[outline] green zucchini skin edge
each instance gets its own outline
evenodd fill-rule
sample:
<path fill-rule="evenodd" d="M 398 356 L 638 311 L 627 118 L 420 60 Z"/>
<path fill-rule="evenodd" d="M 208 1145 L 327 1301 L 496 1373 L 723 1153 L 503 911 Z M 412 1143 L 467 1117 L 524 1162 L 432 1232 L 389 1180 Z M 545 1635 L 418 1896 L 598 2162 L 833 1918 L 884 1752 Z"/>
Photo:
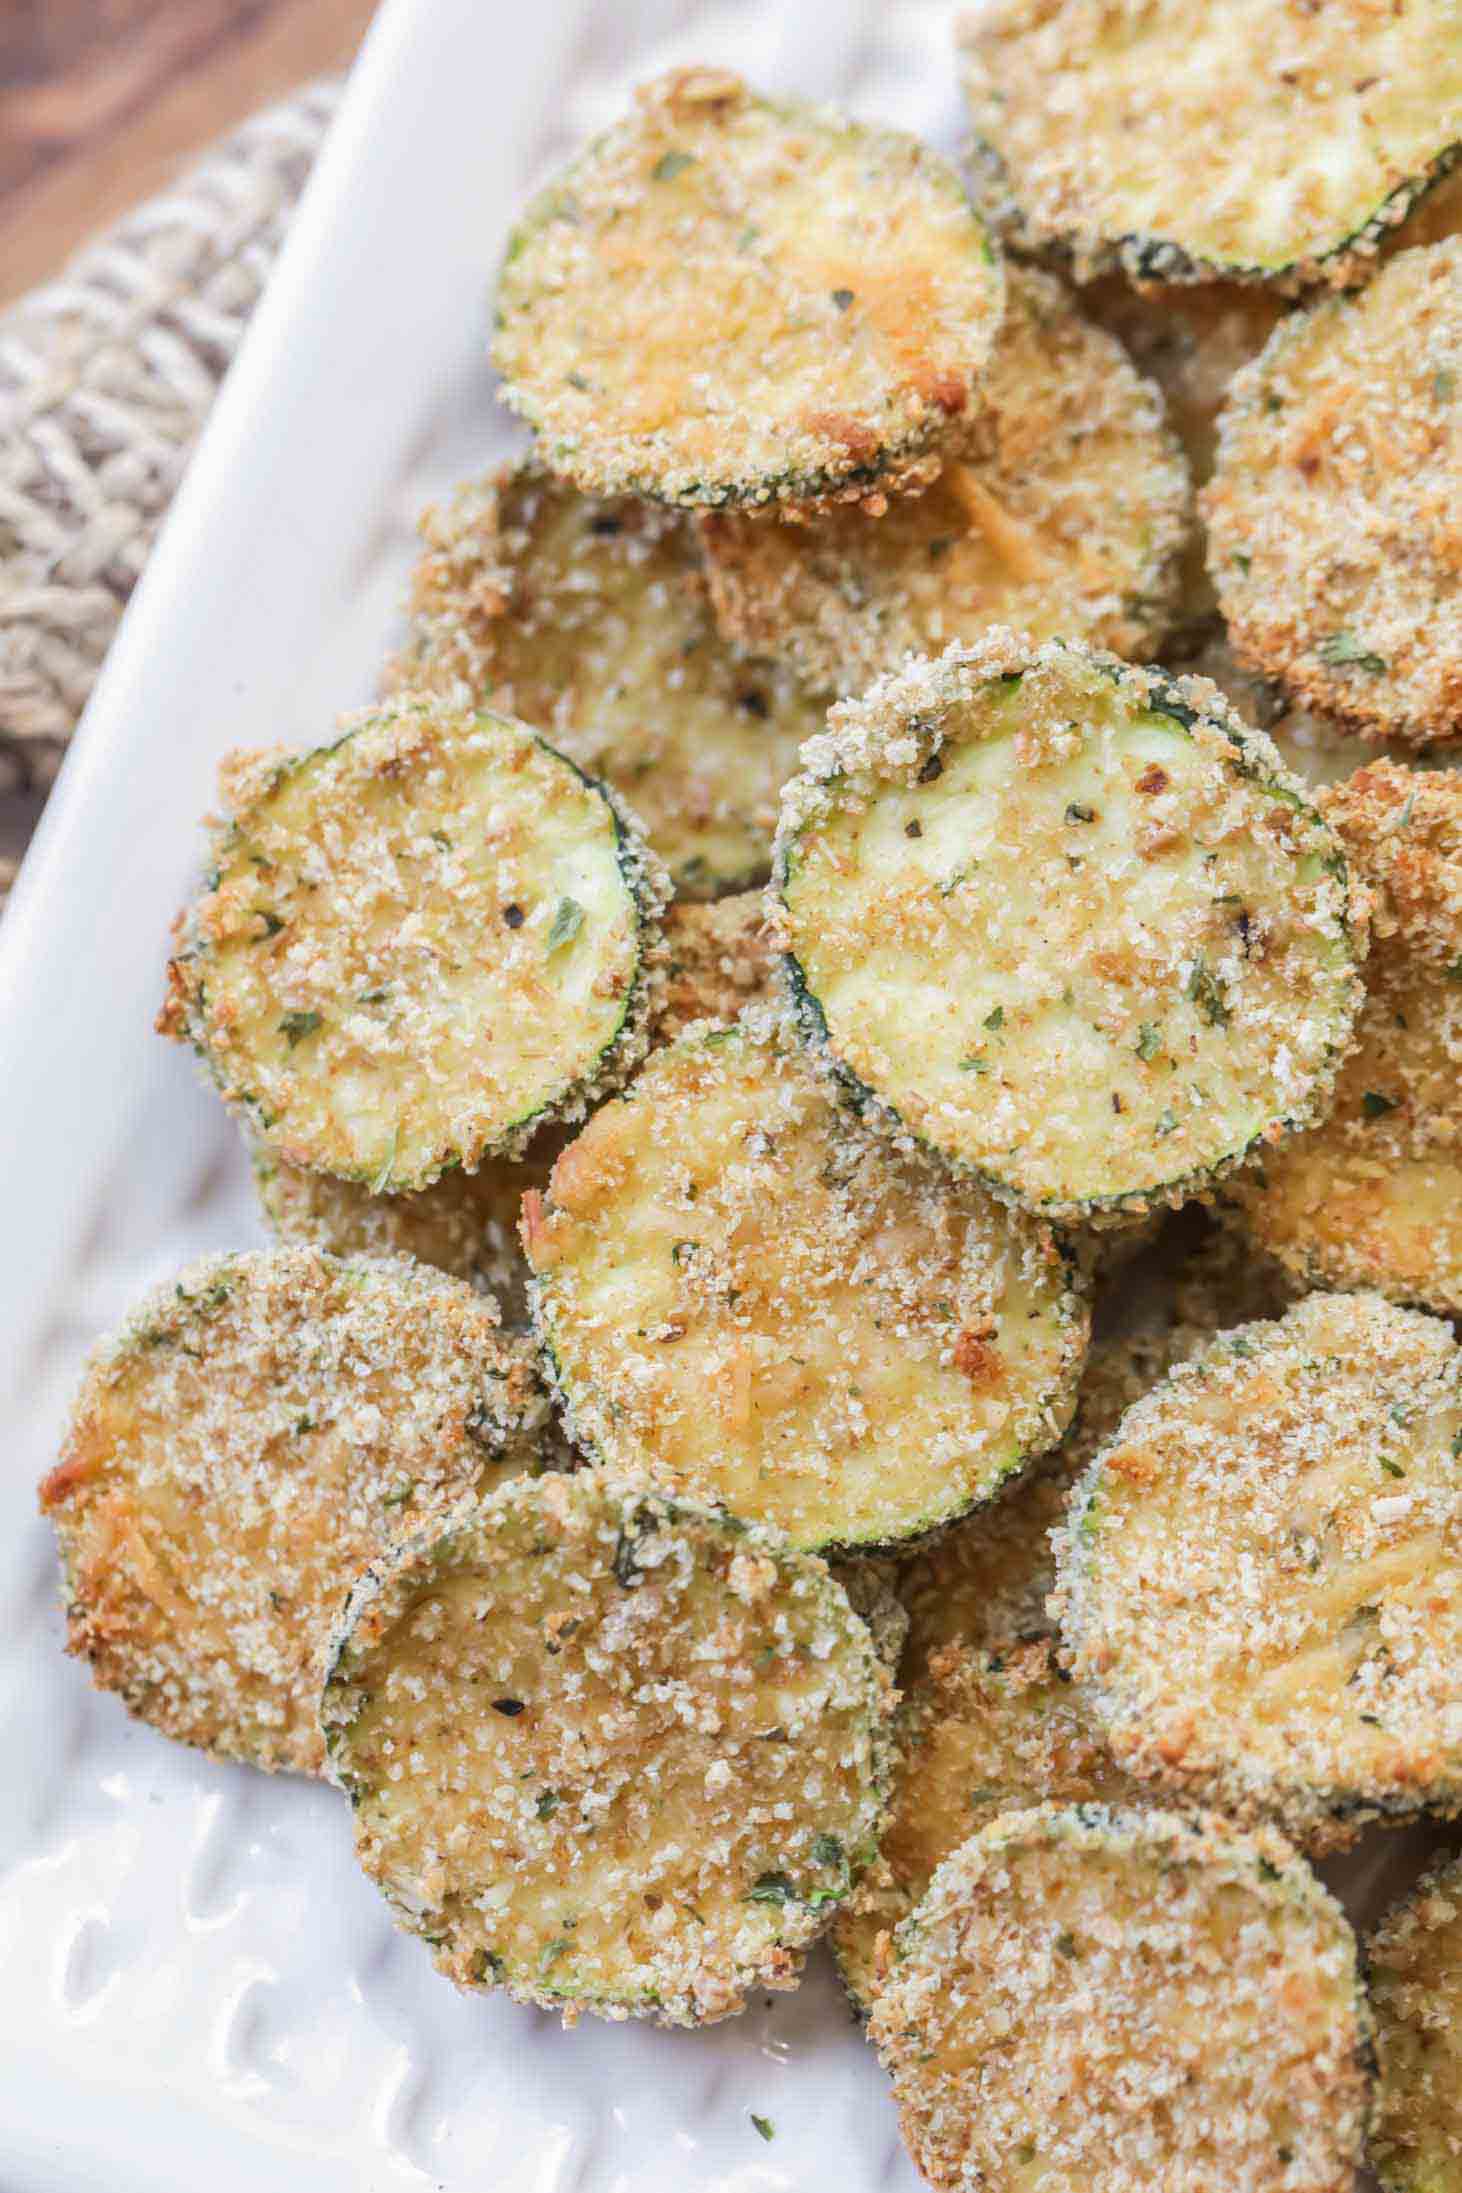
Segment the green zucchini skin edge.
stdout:
<path fill-rule="evenodd" d="M 670 881 L 629 807 L 607 783 L 595 778 L 533 728 L 490 709 L 473 709 L 474 719 L 526 733 L 542 751 L 568 768 L 584 787 L 604 801 L 612 820 L 616 862 L 636 918 L 638 950 L 618 1021 L 601 1049 L 580 1075 L 512 1124 L 479 1160 L 521 1156 L 537 1129 L 550 1118 L 575 1118 L 637 1062 L 647 1041 L 659 956 L 660 918 L 671 897 Z M 226 1104 L 241 1108 L 266 1148 L 275 1117 L 252 1091 L 228 1089 L 191 1015 L 185 1035 L 207 1078 Z M 448 1150 L 430 1176 L 401 1183 L 368 1168 L 329 1174 L 379 1193 L 418 1192 L 463 1163 L 461 1152 Z M 333 741 L 282 759 L 261 800 L 270 796 L 285 779 L 334 753 L 374 723 L 375 713 Z M 234 818 L 212 852 L 203 878 L 205 891 L 217 887 L 221 863 L 240 836 L 239 822 Z M 210 955 L 205 946 L 186 940 L 175 957 L 207 964 Z"/>
<path fill-rule="evenodd" d="M 908 464 L 936 453 L 949 439 L 936 422 L 929 431 L 884 444 L 876 458 L 844 469 L 770 475 L 750 482 L 694 483 L 670 497 L 650 473 L 627 473 L 621 481 L 584 490 L 605 495 L 629 495 L 691 509 L 710 510 L 753 509 L 780 502 L 811 503 L 837 497 L 853 487 L 873 492 L 903 473 Z M 570 188 L 561 174 L 528 202 L 509 237 L 500 262 L 492 313 L 494 337 L 507 328 L 515 314 L 501 302 L 501 277 L 556 215 Z M 999 268 L 1000 258 L 988 217 L 968 183 L 951 161 L 943 163 L 969 214 L 978 252 L 986 265 Z M 860 140 L 898 134 L 838 113 L 830 117 L 844 132 Z M 534 406 L 506 384 L 499 390 L 503 401 L 537 433 L 539 425 Z M 756 95 L 757 103 L 783 121 L 803 120 L 809 107 Z M 573 444 L 560 441 L 551 445 L 552 468 L 572 475 Z M 572 167 L 591 161 L 614 131 L 603 131 L 573 160 Z"/>
<path fill-rule="evenodd" d="M 857 1111 L 895 1137 L 911 1141 L 939 1163 L 963 1177 L 974 1179 L 1001 1203 L 1031 1211 L 1057 1225 L 1072 1226 L 1105 1216 L 1138 1218 L 1163 1205 L 1173 1208 L 1193 1198 L 1208 1199 L 1222 1179 L 1239 1168 L 1264 1140 L 1263 1131 L 1210 1166 L 1137 1190 L 1081 1199 L 1024 1197 L 998 1176 L 940 1149 L 910 1126 L 889 1101 L 865 1084 L 834 1049 L 823 1009 L 796 954 L 788 949 L 780 955 L 780 972 L 791 1018 L 812 1060 L 834 1081 Z M 1197 712 L 1183 695 L 1174 676 L 1150 664 L 1140 666 L 1152 689 L 1147 705 L 1152 713 L 1167 715 L 1186 729 L 1202 714 L 1203 721 L 1228 739 L 1240 774 L 1317 823 L 1324 820 L 1310 801 L 1299 797 L 1246 755 L 1242 728 L 1208 708 Z M 792 876 L 792 840 L 777 842 L 770 888 L 788 913 L 787 889 Z M 1350 869 L 1337 840 L 1337 850 L 1325 859 L 1325 870 L 1345 886 Z M 1348 911 L 1341 920 L 1353 967 L 1359 966 L 1353 917 Z M 1330 1077 L 1347 1050 L 1334 1042 L 1326 1050 L 1323 1073 Z M 1096 667 L 1116 681 L 1126 666 L 1088 652 Z M 1275 1123 L 1284 1133 L 1312 1124 L 1306 1117 L 1286 1117 Z"/>
<path fill-rule="evenodd" d="M 620 1474 L 614 1478 L 615 1491 L 655 1505 L 671 1527 L 684 1521 L 710 1523 L 732 1537 L 749 1540 L 749 1550 L 765 1553 L 781 1568 L 790 1562 L 822 1570 L 823 1591 L 836 1595 L 856 1644 L 865 1651 L 874 1705 L 871 1718 L 873 1826 L 864 1842 L 847 1853 L 844 1880 L 839 1894 L 821 1907 L 828 1922 L 876 1856 L 889 1806 L 895 1762 L 892 1701 L 894 1697 L 868 1628 L 820 1557 L 796 1549 L 779 1530 L 743 1519 L 712 1505 L 675 1496 L 644 1478 Z M 469 1498 L 373 1562 L 353 1585 L 330 1638 L 322 1681 L 321 1714 L 328 1777 L 343 1791 L 354 1814 L 370 1793 L 370 1786 L 348 1772 L 338 1757 L 354 1721 L 325 1721 L 325 1709 L 333 1689 L 350 1681 L 354 1635 L 360 1621 L 378 1607 L 399 1577 L 414 1569 L 422 1579 L 451 1563 L 460 1537 L 514 1492 L 515 1480 L 499 1487 L 483 1501 Z M 474 1985 L 555 2012 L 569 2005 L 609 2012 L 655 2012 L 662 2002 L 656 1990 L 614 1992 L 555 1986 L 508 1972 L 504 1965 L 494 1972 L 488 1966 Z M 420 1937 L 421 1930 L 410 1913 L 398 1907 L 382 1884 L 377 1883 L 401 1926 Z M 790 1946 L 800 1954 L 815 1937 L 801 1937 Z M 692 2021 L 659 2019 L 659 2023 L 685 2024 Z"/>
<path fill-rule="evenodd" d="M 1211 258 L 1191 252 L 1174 240 L 1131 232 L 1102 240 L 1094 250 L 1033 234 L 1010 188 L 1005 160 L 988 138 L 973 134 L 967 151 L 976 180 L 971 195 L 978 210 L 1016 255 L 1046 263 L 1079 285 L 1116 271 L 1142 284 L 1199 285 L 1217 281 L 1276 289 L 1285 294 L 1299 294 L 1318 285 L 1343 288 L 1363 279 L 1376 251 L 1462 160 L 1462 140 L 1444 147 L 1421 174 L 1394 187 L 1363 224 L 1323 253 L 1273 266 Z"/>

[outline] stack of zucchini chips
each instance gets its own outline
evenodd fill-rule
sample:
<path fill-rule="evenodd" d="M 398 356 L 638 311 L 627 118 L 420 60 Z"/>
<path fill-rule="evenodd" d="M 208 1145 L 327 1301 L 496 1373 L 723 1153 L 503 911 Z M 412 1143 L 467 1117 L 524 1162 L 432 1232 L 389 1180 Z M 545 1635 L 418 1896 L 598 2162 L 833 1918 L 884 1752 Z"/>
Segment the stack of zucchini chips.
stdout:
<path fill-rule="evenodd" d="M 1434 1824 L 1428 1870 L 1365 1953 L 1313 1865 L 1370 1835 L 1370 1870 L 1403 1862 L 1377 1831 L 1462 1815 L 1462 875 L 1462 169 L 1462 12 L 1449 0 L 999 0 L 960 28 L 974 180 L 914 140 L 696 68 L 657 81 L 529 207 L 501 266 L 493 359 L 533 447 L 427 515 L 408 618 L 378 702 L 317 749 L 233 758 L 202 888 L 180 918 L 161 1027 L 193 1048 L 246 1131 L 275 1245 L 194 1266 L 94 1355 L 44 1501 L 62 1542 L 72 1648 L 147 1721 L 217 1755 L 330 1776 L 350 1797 L 360 1861 L 452 1980 L 562 2010 L 699 2025 L 790 1985 L 823 1932 L 890 2077 L 913 2158 L 933 2186 L 1047 2193 L 1328 2193 L 1369 2163 L 1396 2193 L 1462 2188 L 1461 1879 Z"/>

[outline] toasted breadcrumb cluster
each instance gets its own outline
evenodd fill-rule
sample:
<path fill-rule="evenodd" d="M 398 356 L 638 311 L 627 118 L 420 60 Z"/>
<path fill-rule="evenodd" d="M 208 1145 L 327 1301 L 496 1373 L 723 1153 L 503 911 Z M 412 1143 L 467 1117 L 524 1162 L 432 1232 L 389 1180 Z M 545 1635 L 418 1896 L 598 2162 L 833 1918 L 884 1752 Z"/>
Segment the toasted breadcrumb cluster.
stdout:
<path fill-rule="evenodd" d="M 203 884 L 179 921 L 163 1016 L 244 1123 L 274 1250 L 213 1258 L 153 1295 L 91 1361 L 42 1501 L 60 1540 L 70 1648 L 144 1721 L 221 1757 L 331 1776 L 351 1799 L 360 1862 L 448 1978 L 560 2011 L 695 2026 L 790 1985 L 824 1930 L 888 2073 L 917 2166 L 949 2193 L 1350 2193 L 1372 2098 L 1371 2024 L 1350 1927 L 1306 1863 L 1379 1825 L 1462 1814 L 1462 1350 L 1444 1316 L 1462 1315 L 1462 555 L 1462 36 L 1449 0 L 991 0 L 960 32 L 978 189 L 917 140 L 691 67 L 656 81 L 528 207 L 500 269 L 492 355 L 533 447 L 430 510 L 385 699 L 309 751 L 231 757 Z M 1389 2193 L 1460 2193 L 1456 1862 L 1429 1873 L 1368 1943 L 1381 2076 L 1370 2158 Z"/>

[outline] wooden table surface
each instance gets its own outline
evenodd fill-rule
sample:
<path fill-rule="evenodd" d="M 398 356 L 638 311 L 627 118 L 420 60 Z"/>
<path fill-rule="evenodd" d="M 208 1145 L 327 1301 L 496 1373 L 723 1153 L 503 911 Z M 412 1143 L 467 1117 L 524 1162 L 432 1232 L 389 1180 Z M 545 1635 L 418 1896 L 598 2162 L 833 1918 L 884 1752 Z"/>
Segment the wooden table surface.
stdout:
<path fill-rule="evenodd" d="M 80 244 L 165 183 L 213 140 L 260 107 L 311 78 L 346 66 L 374 10 L 374 0 L 0 0 L 0 305 L 57 271 Z"/>

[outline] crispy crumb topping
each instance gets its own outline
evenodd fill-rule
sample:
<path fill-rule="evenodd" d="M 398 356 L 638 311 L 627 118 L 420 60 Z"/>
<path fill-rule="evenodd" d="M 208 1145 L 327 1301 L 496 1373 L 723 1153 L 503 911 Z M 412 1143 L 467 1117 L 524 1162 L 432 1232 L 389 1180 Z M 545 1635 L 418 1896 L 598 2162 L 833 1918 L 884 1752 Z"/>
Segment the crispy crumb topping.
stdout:
<path fill-rule="evenodd" d="M 1358 1045 L 1342 1069 L 1328 1119 L 1236 1179 L 1233 1194 L 1257 1242 L 1304 1281 L 1338 1288 L 1374 1288 L 1393 1299 L 1462 1315 L 1462 847 L 1462 777 L 1378 761 L 1337 785 L 1324 798 L 1324 807 L 1373 903 L 1365 999 L 1357 1025 Z"/>
<path fill-rule="evenodd" d="M 169 1736 L 259 1766 L 318 1772 L 324 1758 L 315 1714 L 328 1632 L 349 1585 L 366 1564 L 461 1498 L 540 1465 L 549 1414 L 531 1349 L 499 1334 L 496 1309 L 459 1282 L 405 1261 L 331 1257 L 297 1248 L 211 1259 L 192 1267 L 141 1305 L 121 1334 L 96 1349 L 79 1393 L 59 1462 L 41 1486 L 41 1504 L 57 1530 L 66 1578 L 69 1649 L 89 1662 L 95 1681 Z"/>
<path fill-rule="evenodd" d="M 825 702 L 802 691 L 790 674 L 725 643 L 716 631 L 691 521 L 682 514 L 635 500 L 586 497 L 531 464 L 517 464 L 469 484 L 421 520 L 424 549 L 413 578 L 410 639 L 390 674 L 405 685 L 457 694 L 531 723 L 589 774 L 606 782 L 631 805 L 681 893 L 698 896 L 765 877 L 780 785 L 792 773 L 800 741 L 822 726 Z"/>
<path fill-rule="evenodd" d="M 987 214 L 1013 242 L 1067 256 L 1082 281 L 1119 263 L 1141 280 L 1202 282 L 1224 274 L 1291 287 L 1353 280 L 1422 191 L 1446 172 L 1462 139 L 1462 54 L 1450 5 L 1378 5 L 1372 0 L 1053 0 L 996 0 L 964 18 L 959 32 Z"/>
<path fill-rule="evenodd" d="M 1117 1758 L 1137 1771 L 1247 1819 L 1269 1815 L 1315 1850 L 1342 1846 L 1366 1819 L 1462 1810 L 1462 1713 L 1455 1680 L 1462 1652 L 1462 1354 L 1447 1324 L 1367 1295 L 1310 1295 L 1277 1320 L 1230 1330 L 1132 1407 L 1081 1483 L 1058 1545 L 1060 1581 L 1056 1602 L 1073 1672 L 1088 1684 Z"/>
<path fill-rule="evenodd" d="M 805 1946 L 823 1927 L 873 1851 L 882 1805 L 890 1685 L 865 1627 L 819 1560 L 794 1553 L 783 1537 L 597 1471 L 511 1486 L 385 1561 L 358 1586 L 347 1609 L 322 1711 L 333 1763 L 355 1806 L 358 1855 L 406 1925 L 429 1941 L 439 1967 L 461 1986 L 506 1989 L 548 2007 L 693 2025 L 740 2010 L 751 1988 L 794 1986 Z"/>
<path fill-rule="evenodd" d="M 517 1155 L 547 1116 L 581 1117 L 588 1095 L 620 1078 L 643 1052 L 667 879 L 623 809 L 522 725 L 430 696 L 407 694 L 352 719 L 335 745 L 297 756 L 280 751 L 233 759 L 222 787 L 231 812 L 215 832 L 212 872 L 183 918 L 159 1029 L 197 1047 L 226 1101 L 247 1111 L 262 1145 L 284 1160 L 363 1182 L 375 1193 L 420 1190 L 456 1164 L 473 1171 L 487 1155 Z"/>
<path fill-rule="evenodd" d="M 1418 743 L 1462 735 L 1462 596 L 1457 513 L 1462 491 L 1462 249 L 1461 237 L 1397 255 L 1359 294 L 1330 299 L 1283 322 L 1257 360 L 1236 377 L 1221 418 L 1218 463 L 1203 500 L 1209 528 L 1209 566 L 1239 659 L 1277 679 L 1300 703 L 1377 735 Z"/>
<path fill-rule="evenodd" d="M 1212 685 L 1126 665 L 1080 646 L 1002 633 L 908 668 L 831 711 L 828 733 L 804 747 L 801 772 L 784 791 L 771 905 L 803 1033 L 813 1054 L 878 1098 L 891 1131 L 906 1130 L 1004 1195 L 1065 1220 L 1174 1202 L 1323 1108 L 1360 997 L 1344 852 L 1262 734 L 1243 726 Z"/>
<path fill-rule="evenodd" d="M 545 461 L 589 493 L 634 493 L 686 505 L 805 503 L 925 484 L 970 411 L 1004 303 L 1000 266 L 954 170 L 911 136 L 853 123 L 829 109 L 764 101 L 725 71 L 689 68 L 642 87 L 631 113 L 592 145 L 531 207 L 510 245 L 500 278 L 493 354 L 507 402 L 534 426 Z"/>
<path fill-rule="evenodd" d="M 1462 1858 L 1430 1871 L 1372 1934 L 1366 1945 L 1370 1997 L 1375 2017 L 1380 2076 L 1377 2111 L 1371 2139 L 1371 2161 L 1388 2193 L 1455 2193 L 1462 2184 Z"/>
<path fill-rule="evenodd" d="M 1078 1689 L 1059 1669 L 1052 1640 L 1038 1637 L 989 1654 L 950 1644 L 935 1654 L 926 1675 L 902 1706 L 889 1816 L 875 1860 L 833 1922 L 832 1944 L 842 1978 L 857 2007 L 866 2013 L 891 1964 L 893 1931 L 922 1899 L 937 1867 L 975 1831 L 999 1814 L 1041 1803 L 1142 1803 L 1147 1790 L 1116 1766 Z"/>
<path fill-rule="evenodd" d="M 1243 1834 L 1215 1817 L 1192 1823 L 1159 1811 L 1047 1805 L 994 1819 L 941 1866 L 925 1899 L 896 1936 L 895 1963 L 874 2006 L 870 2032 L 891 2075 L 905 2137 L 926 2180 L 949 2193 L 1081 2186 L 1095 2193 L 1127 2193 L 1139 2186 L 1195 2193 L 1353 2193 L 1367 2113 L 1370 2026 L 1358 1978 L 1355 1942 L 1340 1908 L 1277 1834 Z"/>
<path fill-rule="evenodd" d="M 724 630 L 760 652 L 786 659 L 816 687 L 854 693 L 913 653 L 937 653 L 952 640 L 973 641 L 996 623 L 1026 629 L 1038 637 L 1085 636 L 1133 658 L 1152 655 L 1175 615 L 1178 558 L 1192 523 L 1190 485 L 1156 390 L 1135 372 L 1117 342 L 1085 322 L 1058 281 L 1032 270 L 1010 270 L 1007 311 L 983 385 L 981 412 L 970 442 L 923 495 L 901 498 L 880 515 L 842 507 L 798 523 L 737 514 L 713 514 L 702 521 L 717 615 Z"/>
<path fill-rule="evenodd" d="M 861 1128 L 765 1013 L 730 1030 L 695 1030 L 654 1056 L 625 1098 L 603 1108 L 555 1165 L 547 1200 L 526 1206 L 523 1239 L 536 1276 L 533 1311 L 577 1437 L 591 1452 L 648 1470 L 665 1483 L 781 1526 L 806 1546 L 876 1544 L 911 1537 L 990 1497 L 1003 1480 L 1057 1441 L 1069 1418 L 1088 1314 L 1050 1230 Z"/>

